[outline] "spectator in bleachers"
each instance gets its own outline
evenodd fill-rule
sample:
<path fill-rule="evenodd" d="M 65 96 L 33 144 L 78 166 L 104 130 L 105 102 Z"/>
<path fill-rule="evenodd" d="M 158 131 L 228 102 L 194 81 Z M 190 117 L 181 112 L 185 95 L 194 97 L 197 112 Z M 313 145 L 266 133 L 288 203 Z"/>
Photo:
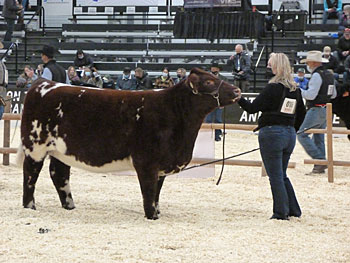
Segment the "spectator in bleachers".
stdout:
<path fill-rule="evenodd" d="M 81 83 L 80 78 L 77 73 L 74 66 L 70 66 L 67 71 L 68 77 L 72 85 L 80 85 Z"/>
<path fill-rule="evenodd" d="M 206 116 L 205 121 L 207 123 L 222 123 L 222 109 L 220 108 L 216 108 L 215 110 L 210 113 Z M 226 77 L 225 77 L 220 74 L 221 68 L 221 67 L 218 63 L 214 61 L 211 65 L 210 70 L 211 73 L 220 79 L 226 81 L 228 81 Z M 215 141 L 221 141 L 222 131 L 221 129 L 215 129 Z"/>
<path fill-rule="evenodd" d="M 342 0 L 324 0 L 323 3 L 324 3 L 323 20 L 323 24 L 327 24 L 327 19 L 336 18 L 338 19 L 338 22 L 340 22 L 342 15 Z"/>
<path fill-rule="evenodd" d="M 343 83 L 350 83 L 350 56 L 348 56 L 345 61 L 344 64 L 345 71 L 343 73 Z"/>
<path fill-rule="evenodd" d="M 341 32 L 343 32 L 345 28 L 350 28 L 350 5 L 345 5 L 343 9 L 344 12 L 343 13 L 340 20 L 338 30 Z"/>
<path fill-rule="evenodd" d="M 23 72 L 18 78 L 16 82 L 16 87 L 21 88 L 30 88 L 32 84 L 32 82 L 36 80 L 39 77 L 34 73 L 34 69 L 31 66 L 27 65 L 26 65 Z"/>
<path fill-rule="evenodd" d="M 333 71 L 334 72 L 336 72 L 337 68 L 338 68 L 339 64 L 338 60 L 333 56 L 331 51 L 331 47 L 327 46 L 326 45 L 323 49 L 323 58 L 327 59 L 330 62 L 326 63 L 323 63 L 323 67 L 326 69 L 329 69 Z"/>
<path fill-rule="evenodd" d="M 148 73 L 143 70 L 142 68 L 136 68 L 135 71 L 136 86 L 136 90 L 140 90 L 153 89 L 153 85 L 152 80 L 148 77 Z"/>
<path fill-rule="evenodd" d="M 23 9 L 18 13 L 18 17 L 17 24 L 24 24 L 24 11 L 28 9 L 29 7 L 30 9 L 29 0 L 18 0 L 18 3 L 23 6 Z"/>
<path fill-rule="evenodd" d="M 306 90 L 307 88 L 308 83 L 308 79 L 305 76 L 305 69 L 303 68 L 299 68 L 297 72 L 297 75 L 294 79 L 294 80 L 297 84 L 297 88 L 298 87 L 301 89 Z"/>
<path fill-rule="evenodd" d="M 228 61 L 227 60 L 227 65 L 232 66 L 233 73 L 234 77 L 234 85 L 240 88 L 242 92 L 248 92 L 249 86 L 249 81 L 251 69 L 251 60 L 250 56 L 247 52 L 243 50 L 243 46 L 239 44 L 235 46 L 235 50 L 236 54 L 230 57 Z"/>
<path fill-rule="evenodd" d="M 42 73 L 43 73 L 44 67 L 43 68 L 44 65 L 43 64 L 39 64 L 36 69 L 35 72 L 35 74 L 39 77 L 37 78 L 41 77 Z"/>
<path fill-rule="evenodd" d="M 81 75 L 81 82 L 84 83 L 88 83 L 89 79 L 92 77 L 92 73 L 90 68 L 88 67 L 83 67 L 83 69 Z"/>
<path fill-rule="evenodd" d="M 104 75 L 102 78 L 103 84 L 103 88 L 108 89 L 115 89 L 115 84 L 113 80 L 114 79 L 111 79 L 110 75 Z"/>
<path fill-rule="evenodd" d="M 85 54 L 83 50 L 79 49 L 78 51 L 77 49 L 76 55 L 74 61 L 74 65 L 80 69 L 81 69 L 85 66 L 86 67 L 92 67 L 94 62 L 93 61 L 93 60 L 89 54 L 86 53 Z"/>
<path fill-rule="evenodd" d="M 323 50 L 323 58 L 327 59 L 330 62 L 326 63 L 323 63 L 323 68 L 326 69 L 331 70 L 329 71 L 333 72 L 334 77 L 338 82 L 339 76 L 338 72 L 339 68 L 339 63 L 338 59 L 334 56 L 333 56 L 331 51 L 331 47 L 327 46 L 325 46 Z"/>
<path fill-rule="evenodd" d="M 18 12 L 19 12 L 23 9 L 23 5 L 18 4 L 17 0 L 4 0 L 3 3 L 2 15 L 5 19 L 7 26 L 7 30 L 5 34 L 4 41 L 6 41 L 11 42 L 15 24 L 15 22 L 17 18 Z"/>
<path fill-rule="evenodd" d="M 123 74 L 118 77 L 116 83 L 116 89 L 127 90 L 135 90 L 136 88 L 136 82 L 135 77 L 131 75 L 131 70 L 129 67 L 125 67 L 123 71 Z"/>
<path fill-rule="evenodd" d="M 182 68 L 178 68 L 177 71 L 177 77 L 178 78 L 174 79 L 174 83 L 176 84 L 180 82 L 185 79 L 186 79 L 186 69 Z"/>
<path fill-rule="evenodd" d="M 92 67 L 91 70 L 92 74 L 90 79 L 89 79 L 87 83 L 95 86 L 99 88 L 103 88 L 103 81 L 99 73 L 95 67 Z"/>
<path fill-rule="evenodd" d="M 155 88 L 158 89 L 168 88 L 174 86 L 174 82 L 169 73 L 169 71 L 167 67 L 164 67 L 162 70 L 162 75 L 156 78 L 155 83 Z"/>
<path fill-rule="evenodd" d="M 342 37 L 339 39 L 337 49 L 337 55 L 340 62 L 344 62 L 346 58 L 349 54 L 350 48 L 350 28 L 346 28 Z"/>

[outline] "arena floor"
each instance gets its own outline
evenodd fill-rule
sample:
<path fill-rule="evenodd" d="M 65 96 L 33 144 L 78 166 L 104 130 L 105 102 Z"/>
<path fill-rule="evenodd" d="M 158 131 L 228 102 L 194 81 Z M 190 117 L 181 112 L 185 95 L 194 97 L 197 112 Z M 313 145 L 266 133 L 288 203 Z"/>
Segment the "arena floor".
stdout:
<path fill-rule="evenodd" d="M 132 176 L 114 176 L 110 174 L 95 174 L 72 168 L 71 187 L 77 209 L 70 211 L 62 209 L 56 192 L 48 174 L 48 163 L 47 161 L 37 184 L 36 197 L 37 210 L 22 209 L 21 205 L 22 191 L 22 171 L 14 166 L 15 156 L 11 156 L 11 166 L 1 166 L 0 193 L 2 203 L 0 210 L 0 262 L 158 262 L 201 262 L 236 262 L 248 263 L 261 262 L 341 262 L 350 263 L 350 168 L 335 167 L 335 183 L 329 184 L 325 175 L 306 176 L 305 173 L 311 170 L 312 166 L 303 164 L 303 159 L 308 157 L 298 143 L 291 160 L 297 162 L 297 168 L 288 170 L 304 215 L 287 221 L 268 220 L 272 213 L 272 202 L 268 179 L 261 176 L 261 169 L 252 167 L 225 167 L 223 178 L 219 186 L 215 185 L 217 178 L 199 179 L 166 178 L 161 196 L 161 216 L 159 220 L 151 221 L 145 219 L 142 204 L 142 200 L 137 178 Z M 226 137 L 226 155 L 234 154 L 258 147 L 257 136 L 252 134 L 231 132 Z M 350 142 L 344 137 L 334 138 L 335 160 L 349 160 L 350 152 Z M 255 152 L 239 159 L 259 159 L 259 153 Z M 221 156 L 222 141 L 216 144 L 217 157 Z M 221 167 L 217 166 L 217 177 Z M 18 133 L 14 145 L 18 142 Z"/>

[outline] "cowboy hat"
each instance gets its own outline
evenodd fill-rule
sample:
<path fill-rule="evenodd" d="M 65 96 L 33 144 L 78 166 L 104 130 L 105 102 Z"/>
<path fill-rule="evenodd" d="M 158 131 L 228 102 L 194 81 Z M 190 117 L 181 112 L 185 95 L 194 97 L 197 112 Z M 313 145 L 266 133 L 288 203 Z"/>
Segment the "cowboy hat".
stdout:
<path fill-rule="evenodd" d="M 53 58 L 55 54 L 56 53 L 60 53 L 56 48 L 50 45 L 44 45 L 42 49 L 41 51 L 40 49 L 41 54 L 45 55 L 50 58 Z"/>
<path fill-rule="evenodd" d="M 322 58 L 322 52 L 320 51 L 309 51 L 307 54 L 307 55 L 306 59 L 303 59 L 299 62 L 302 63 L 311 62 L 315 62 L 328 63 L 329 61 L 328 59 Z"/>

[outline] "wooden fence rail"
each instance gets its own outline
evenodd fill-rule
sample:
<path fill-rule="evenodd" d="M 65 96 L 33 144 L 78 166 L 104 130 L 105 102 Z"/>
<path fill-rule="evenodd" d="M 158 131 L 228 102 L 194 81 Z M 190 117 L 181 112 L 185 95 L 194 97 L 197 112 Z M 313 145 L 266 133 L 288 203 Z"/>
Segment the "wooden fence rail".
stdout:
<path fill-rule="evenodd" d="M 332 127 L 332 103 L 327 103 L 327 129 L 311 129 L 305 132 L 310 133 L 326 134 L 327 140 L 327 160 L 305 159 L 303 164 L 310 164 L 327 165 L 328 169 L 328 182 L 334 182 L 334 166 L 350 166 L 350 162 L 344 161 L 333 160 L 333 134 L 350 134 L 350 131 L 345 128 L 336 128 Z M 5 109 L 5 112 L 3 116 L 4 123 L 4 135 L 3 148 L 0 148 L 0 154 L 3 154 L 3 165 L 9 165 L 9 155 L 17 152 L 17 148 L 10 148 L 10 120 L 21 120 L 21 114 L 13 114 L 9 113 L 10 109 L 8 104 Z M 265 173 L 263 165 L 261 161 L 249 160 L 241 160 L 233 159 L 231 160 L 226 160 L 224 164 L 230 165 L 251 166 L 262 167 L 262 173 L 264 176 Z M 225 124 L 225 129 L 230 130 L 238 130 L 253 131 L 256 125 L 232 124 Z M 201 129 L 223 129 L 224 125 L 222 124 L 203 123 Z M 197 164 L 213 161 L 212 159 L 199 158 L 195 158 L 190 162 Z M 288 168 L 296 168 L 296 163 L 294 162 L 290 162 Z M 221 164 L 221 162 L 217 162 L 216 164 Z"/>

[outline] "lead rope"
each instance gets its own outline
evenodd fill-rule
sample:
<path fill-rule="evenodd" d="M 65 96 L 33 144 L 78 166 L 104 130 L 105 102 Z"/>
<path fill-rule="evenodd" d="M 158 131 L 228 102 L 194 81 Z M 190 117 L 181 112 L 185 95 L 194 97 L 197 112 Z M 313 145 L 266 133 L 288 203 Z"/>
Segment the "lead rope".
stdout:
<path fill-rule="evenodd" d="M 225 145 L 226 129 L 226 122 L 225 117 L 226 115 L 225 108 L 224 106 L 223 113 L 224 118 L 223 123 L 223 137 L 222 154 L 222 165 L 220 175 L 216 184 L 216 185 L 220 185 L 219 184 L 221 180 L 224 169 L 225 163 Z"/>

